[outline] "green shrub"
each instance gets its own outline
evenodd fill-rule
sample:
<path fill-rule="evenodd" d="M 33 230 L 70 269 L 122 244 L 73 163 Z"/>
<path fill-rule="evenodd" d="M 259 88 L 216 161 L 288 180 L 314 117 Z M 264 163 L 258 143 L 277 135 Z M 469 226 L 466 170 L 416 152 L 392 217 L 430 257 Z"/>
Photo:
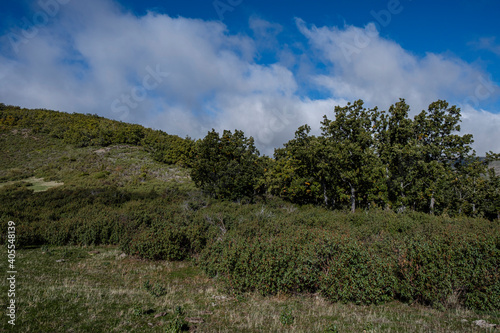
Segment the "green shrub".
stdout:
<path fill-rule="evenodd" d="M 292 310 L 288 307 L 286 307 L 281 311 L 280 316 L 280 321 L 282 325 L 287 326 L 291 325 L 293 324 L 295 319 L 293 315 Z"/>
<path fill-rule="evenodd" d="M 273 237 L 235 238 L 228 237 L 221 241 L 213 243 L 204 250 L 200 259 L 200 264 L 210 276 L 220 278 L 226 285 L 239 292 L 243 292 L 256 290 L 264 295 L 295 292 L 314 291 L 317 286 L 319 271 L 317 267 L 318 261 L 314 249 L 314 235 L 298 232 L 294 234 L 279 234 Z"/>
<path fill-rule="evenodd" d="M 500 239 L 498 235 L 486 237 L 476 237 L 464 239 L 461 235 L 454 234 L 443 237 L 434 237 L 430 239 L 407 239 L 405 248 L 401 250 L 398 259 L 398 297 L 404 300 L 416 300 L 422 303 L 438 306 L 446 306 L 450 297 L 457 294 L 461 303 L 470 308 L 482 310 L 500 309 Z"/>
<path fill-rule="evenodd" d="M 159 297 L 163 296 L 167 294 L 167 289 L 162 285 L 158 283 L 156 283 L 153 285 L 152 286 L 148 279 L 144 284 L 144 287 L 152 296 Z"/>
<path fill-rule="evenodd" d="M 320 276 L 320 290 L 325 297 L 333 302 L 353 302 L 359 304 L 377 304 L 389 301 L 393 299 L 396 280 L 392 263 L 389 259 L 380 257 L 368 249 L 356 242 L 352 241 L 345 242 L 337 240 L 330 243 L 326 249 L 325 254 L 328 258 L 325 265 L 322 269 Z"/>

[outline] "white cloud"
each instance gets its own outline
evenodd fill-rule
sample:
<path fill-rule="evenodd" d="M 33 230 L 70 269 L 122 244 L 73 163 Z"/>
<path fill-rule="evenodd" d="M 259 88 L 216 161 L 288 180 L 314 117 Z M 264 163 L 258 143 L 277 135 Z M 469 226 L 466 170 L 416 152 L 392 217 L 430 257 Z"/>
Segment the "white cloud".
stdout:
<path fill-rule="evenodd" d="M 433 101 L 444 99 L 453 104 L 463 107 L 463 118 L 462 133 L 472 133 L 476 141 L 474 145 L 480 155 L 489 150 L 500 151 L 500 130 L 498 132 L 500 115 L 477 109 L 482 102 L 498 97 L 500 93 L 499 86 L 487 78 L 488 76 L 484 71 L 452 55 L 428 53 L 422 57 L 412 54 L 393 41 L 381 37 L 372 22 L 361 28 L 348 25 L 341 29 L 336 27 L 309 27 L 301 20 L 297 18 L 297 27 L 308 38 L 317 58 L 322 60 L 327 64 L 328 74 L 314 75 L 312 79 L 318 86 L 328 90 L 332 96 L 345 98 L 349 100 L 362 99 L 370 105 L 386 108 L 401 98 L 405 98 L 415 114 L 424 109 Z"/>
<path fill-rule="evenodd" d="M 462 116 L 461 133 L 472 133 L 474 137 L 474 142 L 472 146 L 480 156 L 484 156 L 485 151 L 486 152 L 492 151 L 497 153 L 500 152 L 500 137 L 499 133 L 500 125 L 500 114 L 496 114 L 483 110 L 477 110 L 468 105 L 462 106 Z"/>
<path fill-rule="evenodd" d="M 211 129 L 239 129 L 254 137 L 261 151 L 268 154 L 291 138 L 298 126 L 308 123 L 317 135 L 323 114 L 332 114 L 335 105 L 344 105 L 349 100 L 361 98 L 370 104 L 385 107 L 404 96 L 416 111 L 439 98 L 454 98 L 465 105 L 477 103 L 498 93 L 498 87 L 485 81 L 486 74 L 459 59 L 444 55 L 428 54 L 424 57 L 418 57 L 403 49 L 395 42 L 380 37 L 372 24 L 362 29 L 349 26 L 342 28 L 309 28 L 299 20 L 298 27 L 313 46 L 314 52 L 300 45 L 279 45 L 279 35 L 283 27 L 254 17 L 250 20 L 253 37 L 241 34 L 230 34 L 223 23 L 163 15 L 152 12 L 140 17 L 128 13 L 111 0 L 70 1 L 45 27 L 41 27 L 36 37 L 21 45 L 18 55 L 8 51 L 8 41 L 0 50 L 0 102 L 27 107 L 40 107 L 70 112 L 95 113 L 108 117 L 141 124 L 182 136 L 202 137 Z M 500 151 L 498 135 L 492 127 L 498 117 L 485 111 L 470 109 L 462 127 L 474 132 L 480 153 L 489 149 Z M 312 85 L 332 92 L 330 97 L 316 100 L 306 97 L 299 87 Z M 262 50 L 279 52 L 277 64 L 261 65 L 256 62 Z M 321 61 L 327 64 L 327 74 L 315 75 L 315 64 Z M 485 133 L 480 126 L 487 126 L 489 133 Z"/>
<path fill-rule="evenodd" d="M 486 75 L 481 70 L 453 56 L 429 53 L 423 57 L 419 57 L 405 50 L 396 42 L 382 38 L 373 23 L 369 23 L 363 28 L 347 26 L 342 29 L 335 27 L 308 28 L 303 21 L 297 20 L 298 28 L 309 40 L 316 53 L 317 57 L 324 60 L 329 66 L 329 74 L 315 76 L 314 80 L 318 85 L 330 89 L 333 95 L 338 95 L 352 99 L 363 99 L 368 102 L 385 108 L 400 98 L 406 98 L 411 105 L 423 107 L 433 101 L 445 98 L 460 100 L 465 96 L 472 94 L 479 83 L 479 77 Z M 498 96 L 498 86 L 495 86 L 495 92 Z"/>

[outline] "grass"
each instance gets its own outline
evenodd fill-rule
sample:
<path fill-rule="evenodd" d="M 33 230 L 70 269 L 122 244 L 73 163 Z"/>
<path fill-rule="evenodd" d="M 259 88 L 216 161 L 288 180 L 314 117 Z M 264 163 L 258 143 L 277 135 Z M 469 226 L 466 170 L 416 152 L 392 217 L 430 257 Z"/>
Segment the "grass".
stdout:
<path fill-rule="evenodd" d="M 334 332 L 334 326 L 340 332 L 482 332 L 486 330 L 473 324 L 475 320 L 482 319 L 490 323 L 500 324 L 500 313 L 477 313 L 459 308 L 441 311 L 419 305 L 410 305 L 397 302 L 376 306 L 360 306 L 349 304 L 331 304 L 318 295 L 280 295 L 272 297 L 263 297 L 257 294 L 233 295 L 222 290 L 216 280 L 209 279 L 191 262 L 148 261 L 124 255 L 117 247 L 45 247 L 25 249 L 17 251 L 16 263 L 18 272 L 16 286 L 17 317 L 15 331 L 24 332 L 163 332 L 178 318 L 186 323 L 189 330 L 199 332 L 329 332 Z M 0 287 L 2 307 L 6 307 L 7 283 L 3 278 Z M 0 331 L 11 330 L 5 315 L 0 324 Z M 5 257 L 0 263 L 0 270 L 6 272 L 7 261 Z M 155 288 L 162 293 L 151 292 Z"/>
<path fill-rule="evenodd" d="M 142 147 L 126 145 L 117 145 L 106 147 L 93 147 L 77 148 L 65 144 L 60 140 L 52 138 L 45 134 L 34 134 L 29 130 L 20 131 L 16 130 L 10 131 L 2 130 L 0 134 L 0 187 L 19 181 L 32 183 L 32 189 L 36 191 L 45 191 L 54 185 L 63 183 L 65 188 L 92 187 L 107 187 L 126 188 L 130 191 L 146 192 L 151 190 L 164 188 L 166 182 L 179 184 L 187 190 L 195 190 L 194 184 L 190 181 L 189 170 L 174 165 L 170 166 L 154 161 L 149 153 Z"/>
<path fill-rule="evenodd" d="M 51 188 L 61 186 L 65 184 L 54 181 L 46 181 L 45 182 L 43 178 L 39 178 L 31 177 L 30 178 L 24 179 L 21 181 L 30 184 L 30 185 L 26 188 L 31 189 L 35 192 L 42 192 L 46 191 Z M 10 182 L 0 183 L 0 187 L 11 185 L 15 183 L 15 181 L 8 181 Z"/>

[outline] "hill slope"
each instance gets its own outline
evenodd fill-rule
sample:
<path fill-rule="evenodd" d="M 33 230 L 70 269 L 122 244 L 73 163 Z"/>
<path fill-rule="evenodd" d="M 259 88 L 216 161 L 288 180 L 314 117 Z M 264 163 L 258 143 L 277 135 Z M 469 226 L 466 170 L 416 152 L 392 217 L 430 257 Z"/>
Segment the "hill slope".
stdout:
<path fill-rule="evenodd" d="M 154 160 L 151 154 L 142 146 L 122 144 L 112 145 L 106 147 L 92 146 L 78 148 L 71 144 L 66 144 L 63 140 L 54 138 L 45 133 L 36 133 L 30 129 L 5 129 L 0 132 L 0 182 L 16 181 L 33 177 L 42 178 L 47 181 L 63 182 L 65 187 L 71 188 L 80 187 L 92 187 L 113 186 L 118 188 L 137 189 L 149 189 L 155 187 L 164 187 L 166 182 L 174 182 L 191 184 L 187 169 L 174 165 L 168 165 Z"/>

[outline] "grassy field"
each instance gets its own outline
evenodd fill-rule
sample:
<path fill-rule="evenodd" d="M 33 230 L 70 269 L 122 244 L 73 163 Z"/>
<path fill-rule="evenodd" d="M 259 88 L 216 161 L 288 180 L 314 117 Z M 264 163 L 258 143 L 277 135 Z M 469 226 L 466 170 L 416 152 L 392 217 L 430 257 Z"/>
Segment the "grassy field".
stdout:
<path fill-rule="evenodd" d="M 473 322 L 484 319 L 487 323 L 500 324 L 500 313 L 477 313 L 459 308 L 440 311 L 419 305 L 411 305 L 394 302 L 377 306 L 360 306 L 349 304 L 331 304 L 318 295 L 280 295 L 272 297 L 263 297 L 256 294 L 231 295 L 219 287 L 217 281 L 209 279 L 191 262 L 148 261 L 124 255 L 116 246 L 101 247 L 46 247 L 25 249 L 18 252 L 16 262 L 18 273 L 16 284 L 17 318 L 14 330 L 7 322 L 8 318 L 4 315 L 0 325 L 0 331 L 37 332 L 172 332 L 176 325 L 193 332 L 462 332 L 488 332 Z M 7 282 L 3 278 L 0 286 L 2 307 L 6 307 Z M 0 271 L 7 271 L 7 259 L 0 261 Z"/>

